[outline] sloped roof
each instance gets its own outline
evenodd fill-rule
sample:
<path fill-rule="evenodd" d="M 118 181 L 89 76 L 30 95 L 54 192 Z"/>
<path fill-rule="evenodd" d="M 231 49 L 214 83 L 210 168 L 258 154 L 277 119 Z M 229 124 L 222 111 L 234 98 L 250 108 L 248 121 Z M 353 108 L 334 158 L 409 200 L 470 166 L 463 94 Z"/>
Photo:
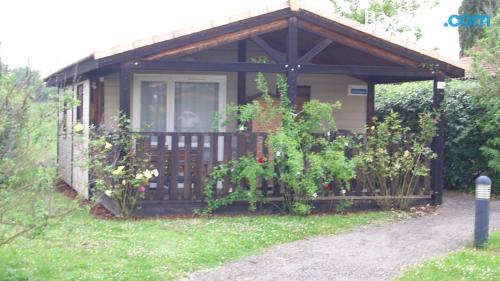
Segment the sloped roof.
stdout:
<path fill-rule="evenodd" d="M 286 10 L 293 12 L 305 11 L 316 15 L 371 37 L 376 38 L 426 57 L 442 62 L 457 68 L 463 69 L 467 66 L 461 62 L 445 56 L 435 51 L 425 49 L 412 42 L 402 40 L 396 37 L 378 31 L 374 28 L 349 19 L 344 18 L 327 11 L 324 9 L 311 3 L 302 3 L 298 0 L 289 0 L 284 2 L 270 5 L 260 8 L 252 9 L 242 13 L 230 15 L 224 18 L 216 19 L 209 21 L 204 24 L 196 25 L 180 29 L 176 29 L 163 34 L 154 35 L 154 36 L 115 46 L 105 50 L 95 51 L 85 58 L 66 67 L 46 78 L 47 81 L 65 70 L 77 67 L 90 71 L 99 67 L 97 61 L 109 59 L 114 56 L 141 49 L 153 46 L 157 44 L 163 44 L 179 38 L 206 31 L 271 13 Z"/>
<path fill-rule="evenodd" d="M 465 73 L 465 74 L 464 78 L 467 79 L 474 78 L 474 76 L 472 72 L 472 68 L 473 58 L 470 56 L 465 56 L 467 57 L 462 57 L 461 56 L 460 61 L 464 67 Z M 496 66 L 492 64 L 481 64 L 482 67 L 492 75 L 496 75 Z"/>
<path fill-rule="evenodd" d="M 252 9 L 242 13 L 230 15 L 224 18 L 216 19 L 206 22 L 202 24 L 179 29 L 172 30 L 162 34 L 153 35 L 153 36 L 114 46 L 108 49 L 96 51 L 91 54 L 95 59 L 100 59 L 142 47 L 169 40 L 190 34 L 206 30 L 268 13 L 288 8 L 293 11 L 304 10 L 318 15 L 346 26 L 392 43 L 438 60 L 442 61 L 460 68 L 465 67 L 461 62 L 443 55 L 435 51 L 423 48 L 411 41 L 402 40 L 397 37 L 378 31 L 374 28 L 360 23 L 334 14 L 325 10 L 311 2 L 302 3 L 299 1 L 292 0 L 270 5 L 260 8 Z"/>

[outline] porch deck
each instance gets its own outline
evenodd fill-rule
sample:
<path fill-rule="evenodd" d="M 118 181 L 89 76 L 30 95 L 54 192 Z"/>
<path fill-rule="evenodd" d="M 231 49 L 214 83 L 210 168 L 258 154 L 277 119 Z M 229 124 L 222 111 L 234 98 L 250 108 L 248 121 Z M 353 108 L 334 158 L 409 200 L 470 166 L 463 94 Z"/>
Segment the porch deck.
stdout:
<path fill-rule="evenodd" d="M 192 214 L 193 210 L 205 207 L 203 189 L 212 188 L 217 199 L 226 196 L 235 190 L 235 185 L 226 178 L 215 186 L 207 186 L 206 180 L 213 168 L 219 165 L 248 154 L 258 157 L 263 156 L 268 159 L 273 157 L 263 144 L 267 137 L 267 133 L 245 132 L 221 132 L 199 133 L 171 132 L 142 132 L 143 137 L 137 145 L 138 152 L 149 156 L 151 163 L 159 172 L 159 176 L 153 179 L 146 189 L 144 198 L 138 203 L 137 215 L 186 214 Z M 377 192 L 372 192 L 364 187 L 362 182 L 355 179 L 350 182 L 351 187 L 343 196 L 339 182 L 335 181 L 331 183 L 331 190 L 320 193 L 314 202 L 318 210 L 332 209 L 337 201 L 348 199 L 354 200 L 355 207 L 361 205 L 365 208 L 373 206 L 376 199 L 391 198 L 396 198 L 397 187 L 393 187 L 393 193 L 389 196 Z M 280 186 L 275 182 L 268 182 L 261 179 L 259 188 L 263 196 L 267 198 L 269 203 L 259 207 L 259 211 L 270 212 L 276 212 L 282 200 Z M 432 193 L 430 176 L 420 177 L 420 184 L 412 196 L 406 197 L 430 202 Z M 245 202 L 238 202 L 233 205 L 220 210 L 220 212 L 246 212 L 249 205 Z M 347 154 L 351 156 L 356 152 L 351 150 Z M 430 161 L 426 164 L 430 167 Z"/>

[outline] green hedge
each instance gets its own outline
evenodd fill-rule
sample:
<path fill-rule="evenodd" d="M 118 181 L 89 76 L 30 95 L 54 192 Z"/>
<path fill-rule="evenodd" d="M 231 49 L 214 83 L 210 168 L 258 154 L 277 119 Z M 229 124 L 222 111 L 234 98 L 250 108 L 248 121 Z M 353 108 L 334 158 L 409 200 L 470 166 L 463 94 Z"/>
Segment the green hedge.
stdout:
<path fill-rule="evenodd" d="M 474 187 L 474 179 L 481 172 L 487 173 L 496 183 L 500 183 L 500 175 L 493 173 L 487 166 L 487 160 L 481 152 L 480 147 L 484 145 L 489 136 L 482 134 L 476 123 L 478 118 L 482 113 L 482 108 L 471 101 L 471 94 L 475 81 L 448 81 L 446 86 L 445 97 L 443 104 L 445 115 L 445 188 L 468 190 L 472 191 Z M 376 89 L 375 100 L 376 114 L 378 118 L 383 118 L 392 110 L 399 112 L 404 123 L 412 128 L 417 128 L 418 114 L 427 110 L 432 110 L 432 82 L 415 82 L 396 85 L 378 85 Z M 500 185 L 496 184 L 493 190 L 500 195 Z"/>

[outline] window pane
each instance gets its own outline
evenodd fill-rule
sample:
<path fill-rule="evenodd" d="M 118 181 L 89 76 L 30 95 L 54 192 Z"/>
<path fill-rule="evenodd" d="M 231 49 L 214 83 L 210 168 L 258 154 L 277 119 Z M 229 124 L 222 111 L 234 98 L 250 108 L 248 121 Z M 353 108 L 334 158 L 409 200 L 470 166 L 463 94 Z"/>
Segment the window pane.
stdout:
<path fill-rule="evenodd" d="M 194 82 L 175 82 L 175 131 L 182 132 L 208 132 L 214 130 L 213 124 L 215 115 L 218 109 L 218 103 L 219 83 Z"/>
<path fill-rule="evenodd" d="M 141 128 L 145 131 L 166 131 L 166 83 L 162 82 L 156 82 L 143 81 L 141 84 Z"/>

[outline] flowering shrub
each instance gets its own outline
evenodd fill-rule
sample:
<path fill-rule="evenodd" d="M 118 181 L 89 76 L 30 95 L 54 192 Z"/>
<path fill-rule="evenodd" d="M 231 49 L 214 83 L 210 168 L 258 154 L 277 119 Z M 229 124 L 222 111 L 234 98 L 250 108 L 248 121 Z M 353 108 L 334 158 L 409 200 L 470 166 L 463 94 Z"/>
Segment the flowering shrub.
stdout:
<path fill-rule="evenodd" d="M 411 133 L 410 128 L 402 126 L 398 113 L 391 112 L 382 123 L 375 120 L 375 125 L 367 129 L 367 135 L 358 146 L 359 151 L 356 157 L 361 176 L 358 180 L 362 181 L 364 185 L 371 193 L 384 196 L 397 196 L 401 197 L 413 195 L 419 184 L 419 177 L 428 175 L 429 170 L 425 165 L 425 160 L 437 157 L 430 148 L 430 144 L 436 132 L 436 117 L 430 113 L 420 113 L 418 129 L 416 133 Z M 395 200 L 385 199 L 378 200 L 378 205 L 384 209 L 396 208 L 407 209 L 413 203 L 411 199 L 400 198 Z M 394 186 L 397 190 L 390 190 Z"/>
<path fill-rule="evenodd" d="M 205 195 L 209 206 L 206 211 L 210 212 L 221 206 L 230 204 L 237 199 L 244 199 L 250 201 L 250 210 L 255 210 L 257 203 L 267 200 L 257 190 L 258 179 L 273 180 L 280 185 L 283 194 L 284 208 L 286 212 L 303 215 L 309 214 L 312 209 L 311 201 L 315 199 L 319 193 L 326 193 L 331 187 L 330 183 L 334 180 L 339 181 L 344 188 L 348 188 L 349 180 L 355 177 L 355 162 L 346 157 L 346 150 L 351 146 L 351 140 L 345 137 L 341 137 L 331 140 L 337 129 L 332 113 L 334 109 L 338 109 L 341 104 L 322 103 L 316 100 L 305 103 L 301 112 L 295 112 L 295 108 L 291 105 L 287 97 L 287 83 L 283 75 L 277 75 L 277 88 L 281 95 L 279 106 L 276 106 L 269 93 L 269 89 L 263 74 L 259 73 L 256 79 L 257 87 L 262 96 L 264 103 L 255 102 L 246 105 L 229 107 L 223 115 L 230 117 L 221 121 L 227 123 L 229 119 L 236 119 L 240 124 L 240 129 L 245 130 L 252 121 L 262 124 L 264 128 L 270 128 L 269 123 L 278 118 L 282 123 L 277 129 L 268 131 L 268 137 L 264 145 L 268 150 L 273 152 L 271 159 L 266 159 L 262 156 L 250 155 L 217 167 L 212 172 L 205 191 Z M 212 187 L 227 176 L 237 187 L 236 191 L 223 198 L 214 199 Z M 244 188 L 243 181 L 249 188 Z"/>
<path fill-rule="evenodd" d="M 152 178 L 158 176 L 158 171 L 151 166 L 149 156 L 139 153 L 135 148 L 135 144 L 141 137 L 139 134 L 131 133 L 128 119 L 120 116 L 118 130 L 114 132 L 107 133 L 90 130 L 89 154 L 88 166 L 94 188 L 95 195 L 100 196 L 104 194 L 114 200 L 119 208 L 120 215 L 124 217 L 130 216 L 135 209 L 136 203 L 139 198 L 143 197 Z"/>

